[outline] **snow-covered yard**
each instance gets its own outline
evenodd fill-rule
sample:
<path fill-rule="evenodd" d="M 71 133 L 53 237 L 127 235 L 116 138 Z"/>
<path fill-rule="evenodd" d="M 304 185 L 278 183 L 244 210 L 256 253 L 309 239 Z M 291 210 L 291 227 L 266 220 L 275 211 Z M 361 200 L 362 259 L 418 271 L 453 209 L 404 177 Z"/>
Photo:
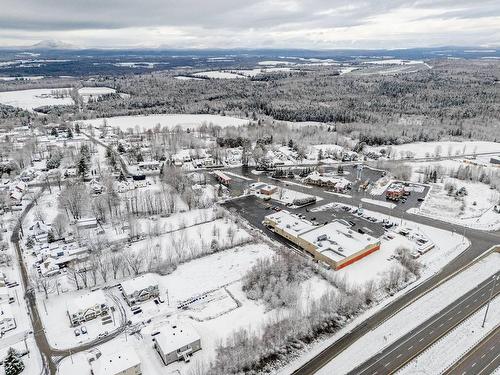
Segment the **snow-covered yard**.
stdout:
<path fill-rule="evenodd" d="M 43 293 L 37 294 L 37 304 L 39 307 L 39 313 L 42 320 L 49 343 L 52 347 L 60 349 L 75 347 L 89 342 L 97 338 L 99 334 L 106 332 L 110 333 L 119 327 L 121 323 L 117 305 L 111 298 L 107 298 L 108 305 L 113 307 L 116 312 L 111 314 L 112 322 L 109 324 L 105 324 L 101 317 L 97 317 L 84 323 L 78 327 L 71 327 L 68 312 L 68 308 L 83 295 L 84 299 L 89 290 L 81 290 L 79 291 L 68 291 L 59 295 L 55 293 L 51 294 L 49 298 L 45 300 Z M 87 331 L 86 335 L 81 333 L 82 325 Z M 75 330 L 78 330 L 78 336 L 76 335 Z"/>

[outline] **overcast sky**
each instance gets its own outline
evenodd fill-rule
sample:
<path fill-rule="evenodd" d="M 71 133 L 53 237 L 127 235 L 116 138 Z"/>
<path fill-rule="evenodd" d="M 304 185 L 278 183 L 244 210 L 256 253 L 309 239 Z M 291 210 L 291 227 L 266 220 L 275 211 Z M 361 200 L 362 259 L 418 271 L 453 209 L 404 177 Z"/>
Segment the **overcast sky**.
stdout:
<path fill-rule="evenodd" d="M 341 48 L 401 48 L 452 45 L 471 46 L 500 46 L 500 0 L 424 0 L 420 1 L 396 0 L 359 1 L 354 0 L 0 0 L 0 46 L 28 45 L 47 39 L 64 41 L 82 47 L 160 47 L 183 48 L 304 48 L 318 49 Z"/>

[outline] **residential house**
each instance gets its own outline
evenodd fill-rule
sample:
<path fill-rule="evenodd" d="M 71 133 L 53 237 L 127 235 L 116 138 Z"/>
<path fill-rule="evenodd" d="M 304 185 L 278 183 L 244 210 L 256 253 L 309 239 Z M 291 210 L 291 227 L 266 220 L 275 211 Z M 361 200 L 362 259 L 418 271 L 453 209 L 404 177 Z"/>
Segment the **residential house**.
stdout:
<path fill-rule="evenodd" d="M 130 306 L 132 306 L 136 304 L 159 296 L 159 289 L 158 282 L 154 274 L 144 274 L 133 279 L 125 281 L 121 283 L 122 293 L 125 299 Z"/>
<path fill-rule="evenodd" d="M 100 356 L 99 358 L 91 362 L 91 375 L 142 375 L 141 366 L 141 362 L 135 350 L 131 347 L 126 347 L 114 353 Z"/>
<path fill-rule="evenodd" d="M 182 360 L 188 362 L 193 353 L 201 349 L 201 340 L 199 335 L 192 327 L 185 325 L 181 325 L 177 323 L 171 323 L 161 328 L 159 331 L 152 334 L 153 338 L 154 347 L 160 356 L 164 364 L 167 365 Z"/>
<path fill-rule="evenodd" d="M 95 318 L 99 316 L 108 314 L 109 308 L 105 294 L 101 289 L 96 291 L 81 295 L 73 299 L 67 306 L 67 313 L 72 326 L 77 326 L 82 323 Z"/>

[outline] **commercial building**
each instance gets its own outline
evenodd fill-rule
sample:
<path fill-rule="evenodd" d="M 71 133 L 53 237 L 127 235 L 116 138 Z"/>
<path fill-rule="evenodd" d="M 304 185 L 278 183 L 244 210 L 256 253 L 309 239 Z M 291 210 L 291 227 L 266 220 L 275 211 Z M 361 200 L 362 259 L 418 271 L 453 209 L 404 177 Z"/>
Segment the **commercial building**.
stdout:
<path fill-rule="evenodd" d="M 392 200 L 396 200 L 396 201 L 403 197 L 405 194 L 405 189 L 403 184 L 401 183 L 392 183 L 387 189 L 385 193 L 386 195 L 386 199 Z"/>
<path fill-rule="evenodd" d="M 99 358 L 91 362 L 91 371 L 92 375 L 142 375 L 140 359 L 134 349 L 130 347 L 126 347 L 115 353 L 100 356 Z"/>
<path fill-rule="evenodd" d="M 217 171 L 219 170 L 213 172 L 217 180 L 221 183 L 227 185 L 231 182 L 231 178 L 221 171 Z"/>
<path fill-rule="evenodd" d="M 181 360 L 188 361 L 193 353 L 201 349 L 201 342 L 200 337 L 196 331 L 192 327 L 175 323 L 170 323 L 151 335 L 153 336 L 154 347 L 160 356 L 165 365 Z"/>
<path fill-rule="evenodd" d="M 101 315 L 108 315 L 109 307 L 104 292 L 101 290 L 97 290 L 77 297 L 68 304 L 67 309 L 67 313 L 72 326 L 76 326 L 82 323 L 93 319 Z"/>
<path fill-rule="evenodd" d="M 337 270 L 349 265 L 379 249 L 380 247 L 380 241 L 374 237 L 356 232 L 352 230 L 347 226 L 339 221 L 335 221 L 322 226 L 316 226 L 309 222 L 298 217 L 285 210 L 265 216 L 263 224 L 275 232 L 298 246 L 313 256 L 315 260 L 322 262 Z"/>
<path fill-rule="evenodd" d="M 153 274 L 145 274 L 130 280 L 125 281 L 121 283 L 122 293 L 125 299 L 129 306 L 132 306 L 136 304 L 147 300 L 151 298 L 155 298 L 159 296 L 159 288 L 158 281 Z"/>
<path fill-rule="evenodd" d="M 304 183 L 315 185 L 328 188 L 341 193 L 351 188 L 351 182 L 345 178 L 341 177 L 326 175 L 322 175 L 315 171 L 310 174 L 303 179 Z"/>

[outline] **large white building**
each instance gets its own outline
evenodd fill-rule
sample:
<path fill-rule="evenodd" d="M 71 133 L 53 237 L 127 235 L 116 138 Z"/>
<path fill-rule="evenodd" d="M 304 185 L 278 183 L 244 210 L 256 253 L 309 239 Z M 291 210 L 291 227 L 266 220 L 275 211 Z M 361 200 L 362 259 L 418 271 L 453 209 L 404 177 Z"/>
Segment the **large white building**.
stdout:
<path fill-rule="evenodd" d="M 91 363 L 91 369 L 92 375 L 142 375 L 140 358 L 132 347 L 125 347 L 119 351 L 108 355 L 103 355 Z"/>
<path fill-rule="evenodd" d="M 67 313 L 72 326 L 76 326 L 82 323 L 95 318 L 99 316 L 108 314 L 109 308 L 105 294 L 101 289 L 96 291 L 81 295 L 73 299 L 67 306 Z"/>
<path fill-rule="evenodd" d="M 315 260 L 321 261 L 327 264 L 334 269 L 340 269 L 366 256 L 380 248 L 380 241 L 374 237 L 351 230 L 349 227 L 338 221 L 334 221 L 322 226 L 316 226 L 311 223 L 296 216 L 285 210 L 266 216 L 263 223 L 276 233 L 287 239 L 312 255 Z"/>
<path fill-rule="evenodd" d="M 188 361 L 191 355 L 195 352 L 201 349 L 201 340 L 199 335 L 192 327 L 185 325 L 180 325 L 177 323 L 170 323 L 151 335 L 153 336 L 154 347 L 160 356 L 165 365 L 181 360 Z"/>

